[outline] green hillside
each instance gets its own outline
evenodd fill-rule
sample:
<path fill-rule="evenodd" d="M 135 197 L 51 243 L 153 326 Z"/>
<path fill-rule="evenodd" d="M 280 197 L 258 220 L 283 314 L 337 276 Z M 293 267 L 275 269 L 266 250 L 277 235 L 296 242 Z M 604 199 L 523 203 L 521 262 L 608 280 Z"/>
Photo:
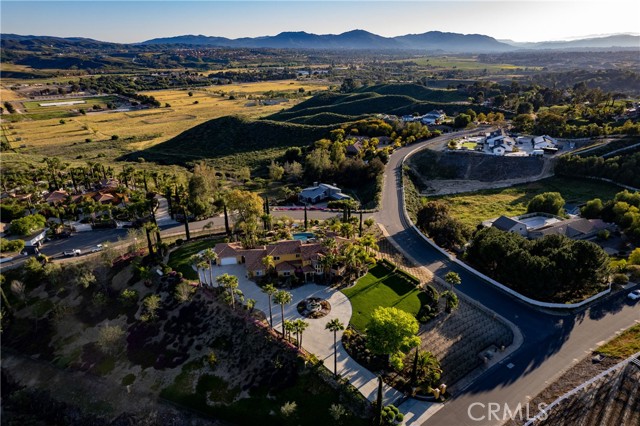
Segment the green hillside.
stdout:
<path fill-rule="evenodd" d="M 368 117 L 371 115 L 366 114 L 355 116 L 325 112 L 316 114 L 312 115 L 298 116 L 287 121 L 287 122 L 300 124 L 313 125 L 327 125 L 342 124 L 348 122 L 357 121 Z"/>
<path fill-rule="evenodd" d="M 416 84 L 408 83 L 404 84 L 386 84 L 363 87 L 352 93 L 345 94 L 327 93 L 316 96 L 289 109 L 269 116 L 270 120 L 309 123 L 333 123 L 334 115 L 330 120 L 326 114 L 345 116 L 345 120 L 349 120 L 355 117 L 370 114 L 387 114 L 400 115 L 417 113 L 424 114 L 434 109 L 439 109 L 450 115 L 465 111 L 471 106 L 466 103 L 466 96 L 455 90 L 433 89 Z M 473 109 L 479 112 L 491 112 L 487 108 L 474 105 Z"/>
<path fill-rule="evenodd" d="M 368 92 L 383 95 L 397 95 L 408 96 L 418 101 L 431 102 L 461 102 L 467 100 L 467 95 L 461 93 L 456 90 L 434 89 L 425 87 L 421 85 L 409 83 L 400 83 L 396 84 L 385 84 L 360 88 L 357 92 L 362 93 Z"/>
<path fill-rule="evenodd" d="M 169 140 L 142 151 L 133 152 L 125 156 L 124 160 L 138 160 L 143 157 L 146 161 L 153 161 L 163 164 L 183 164 L 206 158 L 212 160 L 213 164 L 223 170 L 239 166 L 248 166 L 252 168 L 263 166 L 271 159 L 276 158 L 283 153 L 286 148 L 294 146 L 305 146 L 328 135 L 329 131 L 338 126 L 313 126 L 300 124 L 276 122 L 267 120 L 253 120 L 235 116 L 226 116 L 206 122 L 188 130 Z"/>

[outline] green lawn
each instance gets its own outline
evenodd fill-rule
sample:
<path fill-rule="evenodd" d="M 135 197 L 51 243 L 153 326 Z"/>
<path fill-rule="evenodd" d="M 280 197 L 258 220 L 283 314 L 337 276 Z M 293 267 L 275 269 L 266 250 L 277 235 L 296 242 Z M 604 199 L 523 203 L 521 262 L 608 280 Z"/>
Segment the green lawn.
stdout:
<path fill-rule="evenodd" d="M 443 201 L 448 205 L 453 216 L 471 227 L 477 226 L 481 221 L 497 217 L 501 215 L 512 216 L 526 213 L 528 203 L 534 196 L 544 192 L 560 192 L 567 204 L 575 206 L 597 197 L 604 201 L 611 198 L 622 189 L 612 184 L 586 179 L 559 177 L 553 177 L 544 180 L 502 189 L 488 190 L 476 192 L 450 195 L 435 198 Z"/>
<path fill-rule="evenodd" d="M 427 295 L 401 276 L 388 270 L 385 266 L 379 264 L 374 267 L 352 287 L 342 291 L 350 300 L 353 310 L 352 318 L 350 322 L 352 326 L 360 331 L 364 331 L 374 310 L 378 307 L 396 307 L 416 316 L 420 308 L 427 299 Z"/>
<path fill-rule="evenodd" d="M 197 273 L 193 268 L 189 258 L 199 252 L 208 248 L 213 248 L 218 243 L 223 241 L 218 238 L 211 239 L 202 240 L 185 244 L 171 253 L 169 258 L 168 265 L 177 271 L 182 273 L 185 278 L 189 279 L 198 280 L 198 275 Z"/>

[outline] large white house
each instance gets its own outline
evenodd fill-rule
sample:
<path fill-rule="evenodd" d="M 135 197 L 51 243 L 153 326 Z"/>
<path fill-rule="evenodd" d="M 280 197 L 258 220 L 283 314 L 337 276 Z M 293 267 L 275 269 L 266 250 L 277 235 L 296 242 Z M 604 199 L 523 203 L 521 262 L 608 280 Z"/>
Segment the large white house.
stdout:
<path fill-rule="evenodd" d="M 484 143 L 487 149 L 494 155 L 502 156 L 508 153 L 513 152 L 515 144 L 515 141 L 510 136 L 506 135 L 503 129 L 499 129 L 495 131 L 485 134 L 485 139 Z"/>
<path fill-rule="evenodd" d="M 299 201 L 313 204 L 327 199 L 338 200 L 351 199 L 351 197 L 341 192 L 341 189 L 333 185 L 321 183 L 314 183 L 314 186 L 303 189 L 298 195 Z"/>

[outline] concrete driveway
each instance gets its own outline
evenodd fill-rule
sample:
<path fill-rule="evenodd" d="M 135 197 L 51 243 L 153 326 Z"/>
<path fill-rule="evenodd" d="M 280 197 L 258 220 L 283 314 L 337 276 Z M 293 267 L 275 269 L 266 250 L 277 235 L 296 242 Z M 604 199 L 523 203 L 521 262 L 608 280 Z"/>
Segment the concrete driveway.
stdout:
<path fill-rule="evenodd" d="M 341 292 L 322 285 L 306 284 L 290 291 L 292 295 L 292 303 L 286 306 L 284 310 L 284 316 L 286 320 L 304 319 L 309 325 L 303 334 L 303 346 L 307 351 L 316 355 L 331 372 L 334 367 L 334 346 L 333 333 L 324 329 L 327 322 L 337 317 L 345 326 L 349 323 L 352 313 L 352 308 L 348 298 Z M 348 355 L 341 342 L 342 332 L 338 332 L 337 336 L 338 346 L 337 354 L 338 362 L 337 369 L 339 375 L 347 377 L 352 385 L 371 401 L 375 401 L 377 396 L 377 378 L 373 373 L 363 367 Z M 247 278 L 246 268 L 242 265 L 213 266 L 214 278 L 225 273 L 238 277 L 239 287 L 243 292 L 245 300 L 249 298 L 256 300 L 255 308 L 264 312 L 268 318 L 269 306 L 267 297 L 255 283 Z M 327 300 L 331 306 L 331 312 L 323 318 L 316 319 L 304 318 L 297 313 L 297 304 L 308 297 L 317 297 Z M 403 404 L 403 411 L 406 415 L 406 425 L 414 424 L 411 419 L 415 420 L 426 412 L 437 411 L 442 405 L 416 401 L 411 404 Z M 392 387 L 384 385 L 384 404 L 397 403 L 403 395 Z M 273 325 L 276 330 L 281 330 L 282 324 L 280 305 L 272 305 Z M 201 272 L 208 277 L 208 269 Z"/>

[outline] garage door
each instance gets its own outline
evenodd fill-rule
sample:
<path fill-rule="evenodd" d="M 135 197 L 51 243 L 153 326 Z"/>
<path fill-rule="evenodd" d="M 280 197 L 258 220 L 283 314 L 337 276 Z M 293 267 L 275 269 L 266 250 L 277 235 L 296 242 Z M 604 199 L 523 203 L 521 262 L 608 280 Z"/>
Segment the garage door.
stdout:
<path fill-rule="evenodd" d="M 224 257 L 220 259 L 221 266 L 222 265 L 232 265 L 237 264 L 237 261 L 235 257 Z"/>

